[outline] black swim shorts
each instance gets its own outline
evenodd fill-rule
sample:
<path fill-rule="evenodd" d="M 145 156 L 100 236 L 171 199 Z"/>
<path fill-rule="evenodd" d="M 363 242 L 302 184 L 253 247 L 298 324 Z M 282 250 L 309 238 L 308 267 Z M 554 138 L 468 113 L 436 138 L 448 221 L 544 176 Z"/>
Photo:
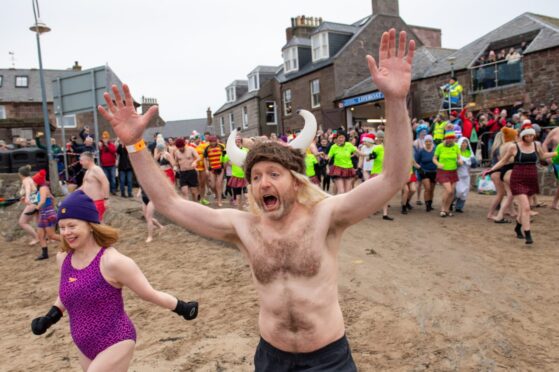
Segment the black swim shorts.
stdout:
<path fill-rule="evenodd" d="M 222 173 L 223 169 L 224 168 L 217 168 L 215 169 L 211 169 L 211 172 L 214 173 L 214 174 L 219 176 Z"/>
<path fill-rule="evenodd" d="M 179 174 L 179 183 L 180 187 L 186 186 L 191 187 L 198 187 L 199 183 L 198 182 L 198 173 L 196 170 L 192 169 L 193 170 L 180 171 Z"/>
<path fill-rule="evenodd" d="M 344 335 L 342 338 L 313 352 L 307 353 L 291 353 L 282 351 L 276 348 L 261 338 L 254 358 L 255 372 L 273 372 L 302 371 L 307 370 L 327 372 L 356 372 L 357 369 L 352 358 L 351 352 L 347 338 Z"/>

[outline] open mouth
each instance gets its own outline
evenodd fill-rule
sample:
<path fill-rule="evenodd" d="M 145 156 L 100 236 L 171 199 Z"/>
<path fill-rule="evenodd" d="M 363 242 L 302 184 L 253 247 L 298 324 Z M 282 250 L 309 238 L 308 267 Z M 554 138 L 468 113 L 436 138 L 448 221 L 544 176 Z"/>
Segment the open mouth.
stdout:
<path fill-rule="evenodd" d="M 266 210 L 272 210 L 276 208 L 279 204 L 279 201 L 277 197 L 273 195 L 264 195 L 263 198 L 263 203 Z"/>

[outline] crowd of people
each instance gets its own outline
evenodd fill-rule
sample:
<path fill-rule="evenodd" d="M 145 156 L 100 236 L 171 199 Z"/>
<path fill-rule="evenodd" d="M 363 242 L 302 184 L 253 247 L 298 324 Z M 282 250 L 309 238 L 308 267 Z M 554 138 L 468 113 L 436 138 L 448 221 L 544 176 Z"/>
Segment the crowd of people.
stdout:
<path fill-rule="evenodd" d="M 138 193 L 143 203 L 149 233 L 159 223 L 152 218 L 154 208 L 179 225 L 200 236 L 231 242 L 242 252 L 250 267 L 260 306 L 259 329 L 261 336 L 254 358 L 255 370 L 311 370 L 356 371 L 348 341 L 338 297 L 338 254 L 342 235 L 347 228 L 378 211 L 382 211 L 382 219 L 391 221 L 389 202 L 396 193 L 400 193 L 402 215 L 414 209 L 412 198 L 422 190 L 426 214 L 440 206 L 440 217 L 447 218 L 464 211 L 470 185 L 470 169 L 479 160 L 471 141 L 479 126 L 471 112 L 452 113 L 449 122 L 442 115 L 432 122 L 409 120 L 406 108 L 415 43 L 406 41 L 406 32 L 400 32 L 398 49 L 394 29 L 382 35 L 378 65 L 374 57 L 367 56 L 372 79 L 385 96 L 387 126 L 317 131 L 314 116 L 302 109 L 305 125 L 301 133 L 245 138 L 235 130 L 226 141 L 208 133 L 166 139 L 159 133 L 149 145 L 142 139 L 144 130 L 158 109 L 154 106 L 141 116 L 136 113 L 128 85 L 123 86 L 124 100 L 117 86 L 112 87 L 113 95 L 103 94 L 108 108 L 99 107 L 99 112 L 112 126 L 118 138 L 113 140 L 107 132 L 95 146 L 90 136 L 84 138 L 79 163 L 83 174 L 77 190 L 69 194 L 57 208 L 43 169 L 32 176 L 29 166 L 20 168 L 22 202 L 26 205 L 19 222 L 32 239 L 41 241 L 40 261 L 48 258 L 47 241 L 62 240 L 62 251 L 56 256 L 61 278 L 57 297 L 47 314 L 32 320 L 31 327 L 34 334 L 42 335 L 68 312 L 72 338 L 78 349 L 82 370 L 127 370 L 135 348 L 136 330 L 124 310 L 121 287 L 128 287 L 142 299 L 171 310 L 188 320 L 196 318 L 199 303 L 182 301 L 166 293 L 154 290 L 132 259 L 121 254 L 112 246 L 118 241 L 118 231 L 102 223 L 110 195 L 116 193 L 116 166 L 119 174 L 121 197 L 132 197 L 132 188 L 127 186 L 133 172 L 142 186 Z M 499 147 L 498 158 L 486 173 L 498 174 L 511 163 L 509 188 L 515 202 L 499 206 L 517 217 L 516 235 L 530 243 L 530 200 L 538 191 L 536 163 L 551 159 L 559 171 L 559 129 L 552 130 L 541 145 L 537 140 L 533 123 L 522 122 L 518 131 L 504 122 L 495 132 L 506 138 Z M 442 190 L 440 201 L 432 200 L 437 183 Z M 37 232 L 30 224 L 38 213 Z M 221 208 L 228 199 L 233 208 Z M 95 163 L 95 151 L 99 152 L 100 164 Z M 248 208 L 243 204 L 246 192 Z"/>

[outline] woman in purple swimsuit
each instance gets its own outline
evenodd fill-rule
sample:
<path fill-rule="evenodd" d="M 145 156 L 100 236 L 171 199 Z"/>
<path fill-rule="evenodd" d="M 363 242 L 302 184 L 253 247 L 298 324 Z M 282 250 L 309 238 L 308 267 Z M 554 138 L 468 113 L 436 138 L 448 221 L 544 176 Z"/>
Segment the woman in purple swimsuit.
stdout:
<path fill-rule="evenodd" d="M 130 364 L 135 346 L 136 334 L 134 326 L 124 310 L 122 291 L 122 287 L 127 286 L 142 299 L 171 310 L 188 320 L 196 318 L 198 310 L 198 302 L 184 302 L 166 293 L 154 290 L 134 261 L 111 246 L 118 240 L 118 232 L 114 228 L 100 224 L 98 212 L 93 201 L 81 191 L 76 191 L 68 196 L 60 205 L 57 216 L 62 240 L 62 252 L 56 256 L 60 272 L 59 296 L 47 315 L 32 320 L 32 332 L 37 335 L 44 334 L 48 328 L 59 321 L 66 309 L 68 313 L 72 338 L 80 352 L 80 364 L 84 371 L 126 371 Z"/>

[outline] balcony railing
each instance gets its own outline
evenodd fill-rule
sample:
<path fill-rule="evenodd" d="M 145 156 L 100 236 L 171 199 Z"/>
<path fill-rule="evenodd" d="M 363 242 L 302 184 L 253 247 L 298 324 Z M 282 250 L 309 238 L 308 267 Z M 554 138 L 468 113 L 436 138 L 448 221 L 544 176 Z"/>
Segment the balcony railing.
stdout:
<path fill-rule="evenodd" d="M 523 81 L 523 62 L 521 58 L 515 62 L 506 61 L 506 60 L 485 64 L 471 68 L 471 74 L 473 91 L 480 91 L 509 85 L 519 83 Z"/>

